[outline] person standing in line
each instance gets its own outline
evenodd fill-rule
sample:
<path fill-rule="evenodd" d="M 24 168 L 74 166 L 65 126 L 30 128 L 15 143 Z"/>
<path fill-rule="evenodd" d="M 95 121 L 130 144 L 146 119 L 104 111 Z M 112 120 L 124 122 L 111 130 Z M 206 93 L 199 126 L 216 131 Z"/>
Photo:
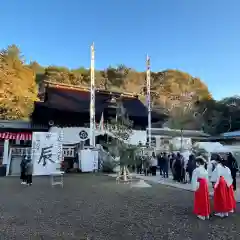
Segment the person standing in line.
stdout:
<path fill-rule="evenodd" d="M 175 166 L 176 156 L 173 152 L 170 159 L 170 168 L 173 176 L 173 180 L 176 180 L 176 175 L 175 168 L 174 164 Z"/>
<path fill-rule="evenodd" d="M 182 161 L 181 159 L 182 157 L 180 153 L 178 151 L 176 158 L 175 163 L 174 161 L 174 166 L 173 166 L 174 168 L 175 174 L 176 178 L 175 176 L 176 181 L 181 182 L 182 165 Z"/>
<path fill-rule="evenodd" d="M 169 158 L 170 160 L 170 169 L 172 169 L 173 165 L 173 161 L 174 161 L 176 157 L 174 153 L 172 153 Z"/>
<path fill-rule="evenodd" d="M 150 160 L 151 162 L 151 157 L 147 156 L 144 156 L 143 167 L 144 165 L 144 172 L 145 176 L 148 176 L 150 172 L 151 164 Z"/>
<path fill-rule="evenodd" d="M 210 202 L 209 198 L 208 177 L 208 173 L 204 166 L 205 162 L 203 158 L 199 156 L 196 160 L 197 169 L 196 167 L 193 171 L 191 185 L 192 183 L 192 188 L 194 192 L 194 208 L 193 212 L 199 219 L 204 220 L 209 219 L 210 213 Z"/>
<path fill-rule="evenodd" d="M 160 153 L 159 153 L 156 155 L 158 163 L 157 165 L 160 170 L 160 160 L 161 162 L 160 157 Z"/>
<path fill-rule="evenodd" d="M 237 173 L 239 169 L 238 168 L 238 164 L 236 160 L 233 156 L 232 153 L 229 153 L 227 157 L 227 165 L 231 172 L 231 175 L 233 179 L 233 189 L 235 192 L 237 188 L 236 183 L 236 179 Z"/>
<path fill-rule="evenodd" d="M 187 177 L 186 172 L 188 160 L 185 156 L 182 156 L 182 183 L 187 183 Z"/>
<path fill-rule="evenodd" d="M 215 182 L 214 187 L 214 207 L 215 215 L 221 217 L 221 218 L 226 217 L 228 217 L 229 213 L 234 211 L 234 202 L 235 200 L 233 192 L 230 188 L 232 187 L 233 180 L 232 178 L 230 169 L 225 165 L 227 163 L 219 156 L 218 155 L 216 162 L 217 160 L 217 164 L 213 172 L 212 171 L 211 182 Z"/>
<path fill-rule="evenodd" d="M 184 158 L 180 153 L 180 182 L 183 183 L 185 182 L 185 163 Z"/>
<path fill-rule="evenodd" d="M 142 157 L 141 156 L 137 156 L 136 159 L 137 174 L 141 174 L 142 170 Z"/>
<path fill-rule="evenodd" d="M 167 155 L 165 151 L 163 154 L 163 176 L 164 178 L 168 178 L 168 170 L 169 166 L 168 168 L 169 164 L 169 160 Z"/>
<path fill-rule="evenodd" d="M 186 171 L 188 172 L 189 177 L 189 181 L 191 184 L 192 176 L 193 172 L 196 167 L 196 162 L 195 157 L 192 153 L 189 157 L 189 159 L 187 165 Z"/>
<path fill-rule="evenodd" d="M 32 179 L 33 169 L 33 165 L 31 160 L 28 160 L 26 164 L 26 175 L 27 185 L 31 186 L 32 184 Z"/>
<path fill-rule="evenodd" d="M 20 168 L 21 172 L 20 179 L 22 180 L 21 184 L 26 184 L 26 157 L 25 154 L 22 158 L 22 160 L 20 164 Z"/>
<path fill-rule="evenodd" d="M 157 165 L 158 163 L 155 153 L 153 151 L 151 159 L 151 170 L 152 176 L 156 176 Z"/>
<path fill-rule="evenodd" d="M 163 154 L 161 151 L 159 158 L 159 164 L 160 174 L 162 177 L 163 173 Z"/>

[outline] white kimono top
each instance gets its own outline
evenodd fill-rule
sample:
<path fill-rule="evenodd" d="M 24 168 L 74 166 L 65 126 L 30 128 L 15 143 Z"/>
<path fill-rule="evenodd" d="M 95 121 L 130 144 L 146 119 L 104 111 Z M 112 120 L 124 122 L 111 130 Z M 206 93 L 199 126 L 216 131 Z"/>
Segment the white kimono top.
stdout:
<path fill-rule="evenodd" d="M 150 165 L 156 167 L 158 164 L 157 158 L 153 157 L 152 156 L 151 161 L 150 163 L 152 164 Z"/>
<path fill-rule="evenodd" d="M 197 191 L 199 187 L 199 183 L 198 180 L 199 178 L 203 178 L 207 180 L 208 183 L 208 173 L 206 169 L 205 170 L 204 166 L 200 165 L 202 166 L 197 167 L 193 172 L 191 184 L 192 184 L 192 189 L 193 191 Z"/>
<path fill-rule="evenodd" d="M 230 169 L 227 167 L 222 166 L 221 164 L 217 164 L 216 168 L 215 169 L 212 173 L 211 178 L 211 182 L 215 182 L 216 183 L 215 187 L 216 187 L 218 183 L 221 176 L 224 177 L 224 181 L 225 180 L 228 187 L 230 187 L 232 184 L 233 180 L 232 178 Z"/>
<path fill-rule="evenodd" d="M 207 168 L 209 179 L 211 179 L 211 176 L 213 171 L 213 167 L 217 165 L 217 162 L 214 160 L 212 160 L 212 162 L 211 160 L 209 164 L 208 162 Z"/>

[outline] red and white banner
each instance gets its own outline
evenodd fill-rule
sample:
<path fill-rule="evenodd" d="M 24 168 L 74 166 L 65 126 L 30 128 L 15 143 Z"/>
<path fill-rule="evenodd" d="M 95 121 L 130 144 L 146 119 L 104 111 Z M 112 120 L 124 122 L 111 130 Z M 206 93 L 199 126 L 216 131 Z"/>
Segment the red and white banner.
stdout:
<path fill-rule="evenodd" d="M 4 139 L 11 140 L 9 139 L 16 140 L 32 140 L 32 133 L 16 132 L 18 133 L 10 132 L 0 132 L 0 139 Z"/>

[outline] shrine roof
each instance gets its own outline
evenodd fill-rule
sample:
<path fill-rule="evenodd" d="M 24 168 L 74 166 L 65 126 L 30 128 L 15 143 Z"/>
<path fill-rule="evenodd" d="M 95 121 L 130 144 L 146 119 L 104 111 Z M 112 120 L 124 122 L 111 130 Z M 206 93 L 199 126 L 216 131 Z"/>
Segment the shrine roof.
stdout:
<path fill-rule="evenodd" d="M 67 111 L 79 113 L 84 112 L 86 113 L 89 112 L 90 98 L 90 89 L 87 87 L 81 87 L 71 86 L 71 85 L 47 83 L 45 87 L 44 96 L 44 102 L 38 102 L 34 105 L 37 106 L 46 107 L 50 109 L 54 109 L 62 111 Z M 138 99 L 138 95 L 133 93 L 124 93 L 104 90 L 100 89 L 96 89 L 95 96 L 95 102 L 96 114 L 101 114 L 109 105 L 109 101 L 113 98 L 117 98 L 121 97 L 121 100 L 125 109 L 130 117 L 147 117 L 148 113 L 146 106 Z M 158 113 L 152 112 L 152 119 L 158 120 L 162 118 L 166 118 L 166 115 Z"/>
<path fill-rule="evenodd" d="M 67 91 L 72 90 L 70 91 L 83 92 L 88 92 L 90 95 L 90 87 L 86 86 L 80 86 L 67 84 L 54 82 L 46 81 L 44 81 L 43 84 L 43 89 L 44 91 L 39 94 L 42 95 L 46 90 L 47 89 L 51 88 L 60 89 Z M 123 97 L 134 98 L 138 98 L 139 95 L 135 93 L 123 92 L 114 91 L 110 90 L 106 90 L 99 88 L 96 87 L 96 93 L 98 93 L 104 95 L 110 95 L 116 97 Z"/>

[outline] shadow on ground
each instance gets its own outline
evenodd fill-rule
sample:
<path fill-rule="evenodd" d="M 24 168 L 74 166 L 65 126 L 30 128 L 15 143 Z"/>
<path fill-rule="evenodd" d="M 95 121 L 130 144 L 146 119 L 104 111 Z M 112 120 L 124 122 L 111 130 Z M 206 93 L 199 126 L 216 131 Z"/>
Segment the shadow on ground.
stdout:
<path fill-rule="evenodd" d="M 130 239 L 134 240 L 141 239 L 151 240 L 152 239 L 167 239 L 181 240 L 192 239 L 196 240 L 215 239 L 240 239 L 239 231 L 240 221 L 240 215 L 236 213 L 227 219 L 219 219 L 214 217 L 209 221 L 204 222 L 196 219 L 192 214 L 192 205 L 193 197 L 191 192 L 186 191 L 157 184 L 153 184 L 151 188 L 132 188 L 127 184 L 116 184 L 115 179 L 101 175 L 69 175 L 65 177 L 64 188 L 59 186 L 51 187 L 49 178 L 45 177 L 35 177 L 33 186 L 29 187 L 21 185 L 18 178 L 10 177 L 0 179 L 0 187 L 1 191 L 0 202 L 0 239 L 78 239 L 125 240 Z"/>

